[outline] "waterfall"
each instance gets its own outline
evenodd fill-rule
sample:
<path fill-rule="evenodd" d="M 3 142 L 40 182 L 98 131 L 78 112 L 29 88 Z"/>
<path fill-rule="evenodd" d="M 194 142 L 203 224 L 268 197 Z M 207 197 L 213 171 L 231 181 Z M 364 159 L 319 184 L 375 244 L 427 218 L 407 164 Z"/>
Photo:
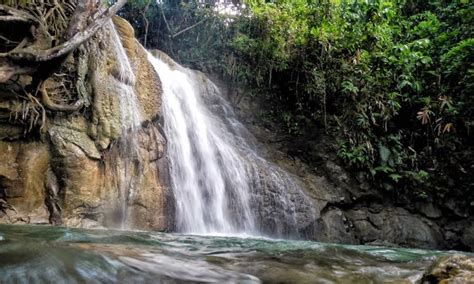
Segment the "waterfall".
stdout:
<path fill-rule="evenodd" d="M 247 234 L 258 235 L 264 232 L 280 236 L 288 236 L 296 232 L 301 218 L 297 209 L 304 204 L 312 208 L 307 198 L 290 175 L 275 165 L 267 161 L 259 155 L 255 139 L 237 119 L 230 104 L 225 100 L 217 86 L 201 73 L 180 66 L 164 55 L 160 59 L 148 54 L 149 59 L 162 80 L 164 129 L 168 142 L 167 154 L 170 164 L 171 181 L 176 201 L 176 225 L 178 230 L 182 232 L 202 234 Z"/>
<path fill-rule="evenodd" d="M 116 170 L 124 174 L 117 174 L 118 193 L 121 205 L 120 220 L 120 226 L 123 230 L 128 227 L 127 220 L 129 200 L 133 197 L 137 179 L 137 164 L 135 161 L 139 162 L 138 149 L 137 132 L 142 121 L 137 97 L 134 90 L 135 76 L 129 60 L 118 33 L 111 19 L 109 25 L 111 36 L 111 42 L 116 56 L 117 72 L 116 85 L 118 92 L 120 107 L 122 134 L 118 142 L 119 152 L 119 158 L 115 162 Z"/>
<path fill-rule="evenodd" d="M 113 44 L 114 51 L 115 51 L 119 82 L 116 83 L 121 90 L 118 95 L 120 96 L 120 104 L 122 127 L 125 131 L 131 128 L 135 129 L 141 124 L 141 117 L 137 97 L 133 88 L 136 79 L 128 57 L 120 39 L 120 37 L 111 19 L 109 22 L 112 39 L 111 43 Z"/>

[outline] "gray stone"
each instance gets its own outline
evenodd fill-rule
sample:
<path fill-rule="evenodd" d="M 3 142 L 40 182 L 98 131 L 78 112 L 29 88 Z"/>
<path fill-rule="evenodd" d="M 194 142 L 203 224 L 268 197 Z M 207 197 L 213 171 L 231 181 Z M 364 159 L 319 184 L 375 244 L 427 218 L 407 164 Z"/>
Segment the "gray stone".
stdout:
<path fill-rule="evenodd" d="M 318 241 L 338 243 L 353 244 L 358 244 L 358 242 L 355 238 L 352 229 L 352 224 L 348 222 L 348 220 L 343 212 L 338 208 L 330 208 L 328 211 L 323 213 L 320 218 L 317 222 L 316 231 L 316 236 L 315 236 Z"/>
<path fill-rule="evenodd" d="M 464 229 L 461 240 L 464 245 L 468 247 L 473 251 L 474 251 L 474 222 L 470 224 L 470 226 Z"/>
<path fill-rule="evenodd" d="M 470 216 L 466 210 L 467 206 L 462 205 L 464 204 L 458 204 L 463 201 L 459 200 L 456 200 L 452 198 L 445 202 L 445 204 L 446 208 L 450 209 L 453 213 L 459 217 L 465 218 Z"/>
<path fill-rule="evenodd" d="M 438 218 L 442 216 L 442 211 L 431 202 L 427 202 L 429 203 L 422 203 L 417 206 L 421 213 L 427 217 L 432 218 Z"/>
<path fill-rule="evenodd" d="M 429 220 L 423 218 L 423 217 L 411 214 L 402 208 L 389 207 L 382 210 L 378 213 L 374 213 L 365 208 L 361 208 L 357 210 L 348 210 L 347 217 L 353 222 L 354 226 L 355 237 L 363 243 L 370 242 L 378 240 L 410 247 L 436 248 L 442 245 L 443 239 L 438 226 L 429 222 Z"/>

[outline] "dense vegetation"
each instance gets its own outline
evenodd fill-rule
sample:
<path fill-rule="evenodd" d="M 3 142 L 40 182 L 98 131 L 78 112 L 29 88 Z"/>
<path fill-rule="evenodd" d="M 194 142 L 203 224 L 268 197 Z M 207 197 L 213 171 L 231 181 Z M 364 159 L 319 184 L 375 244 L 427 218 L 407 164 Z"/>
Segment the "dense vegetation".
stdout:
<path fill-rule="evenodd" d="M 416 199 L 430 198 L 440 201 L 455 197 L 465 200 L 467 206 L 473 207 L 474 169 L 473 161 L 474 83 L 474 2 L 466 0 L 445 1 L 439 0 L 340 0 L 277 0 L 271 1 L 249 0 L 243 5 L 232 6 L 240 12 L 233 15 L 219 5 L 189 1 L 164 1 L 160 4 L 141 0 L 132 2 L 122 15 L 132 21 L 140 38 L 149 47 L 160 48 L 182 63 L 220 75 L 226 80 L 247 89 L 247 94 L 266 101 L 269 105 L 261 116 L 282 123 L 287 131 L 298 139 L 303 139 L 316 128 L 323 129 L 338 142 L 338 155 L 356 172 L 363 175 L 381 190 L 395 192 Z"/>

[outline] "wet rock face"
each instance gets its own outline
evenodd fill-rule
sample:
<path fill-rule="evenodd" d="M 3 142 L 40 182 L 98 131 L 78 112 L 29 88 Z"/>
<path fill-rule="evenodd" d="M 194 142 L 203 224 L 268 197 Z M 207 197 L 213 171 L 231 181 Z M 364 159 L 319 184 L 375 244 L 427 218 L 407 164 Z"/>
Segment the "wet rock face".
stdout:
<path fill-rule="evenodd" d="M 317 213 L 316 224 L 312 238 L 318 241 L 344 243 L 412 247 L 432 249 L 441 249 L 452 248 L 461 243 L 462 249 L 466 249 L 469 245 L 463 245 L 459 236 L 469 228 L 460 228 L 456 222 L 452 222 L 453 230 L 459 230 L 454 234 L 459 237 L 457 241 L 453 241 L 446 237 L 447 229 L 440 220 L 439 211 L 429 207 L 418 213 L 404 209 L 401 205 L 392 203 L 389 198 L 359 182 L 341 167 L 335 164 L 336 159 L 328 156 L 326 161 L 322 160 L 321 166 L 317 169 L 318 173 L 312 172 L 295 162 L 288 163 L 287 168 L 291 169 L 296 167 L 300 173 L 301 178 L 306 182 L 306 188 L 316 204 Z M 328 149 L 327 145 L 320 148 Z M 468 237 L 464 242 L 469 241 Z"/>
<path fill-rule="evenodd" d="M 0 118 L 0 222 L 13 223 L 47 223 L 86 227 L 108 226 L 158 230 L 164 230 L 172 226 L 171 213 L 172 196 L 166 183 L 167 168 L 164 153 L 166 142 L 161 129 L 160 115 L 161 103 L 161 84 L 157 74 L 149 63 L 144 49 L 135 39 L 133 29 L 125 20 L 116 17 L 69 58 L 65 64 L 74 78 L 70 96 L 79 96 L 84 102 L 84 108 L 71 113 L 59 113 L 47 110 L 44 124 L 35 128 L 35 124 L 27 131 L 15 120 L 10 125 Z M 141 119 L 139 126 L 132 129 L 123 128 L 126 124 L 120 99 L 123 94 L 123 86 L 130 86 L 137 100 Z M 9 86 L 1 86 L 0 117 L 15 114 L 17 101 L 8 91 Z M 124 64 L 118 57 L 117 48 L 124 50 L 135 80 L 131 80 L 124 73 Z M 60 76 L 49 81 L 47 87 L 51 89 L 60 83 Z M 126 145 L 131 138 L 134 142 L 134 150 L 130 151 Z M 10 97 L 10 101 L 3 100 Z"/>
<path fill-rule="evenodd" d="M 456 254 L 458 255 L 444 256 L 439 258 L 428 270 L 423 276 L 421 283 L 425 284 L 440 283 L 453 284 L 470 283 L 474 283 L 474 258 L 464 255 Z"/>
<path fill-rule="evenodd" d="M 346 213 L 348 217 L 353 225 L 353 230 L 357 238 L 364 243 L 381 244 L 385 243 L 424 248 L 439 248 L 443 247 L 443 240 L 439 226 L 425 218 L 411 214 L 402 208 L 396 207 L 387 207 L 378 212 L 372 212 L 368 210 L 361 209 L 357 210 L 350 210 Z"/>
<path fill-rule="evenodd" d="M 45 203 L 44 190 L 50 159 L 50 155 L 46 145 L 37 142 L 11 143 L 0 141 L 0 222 L 15 223 L 49 223 L 49 213 Z"/>
<path fill-rule="evenodd" d="M 339 166 L 334 165 L 338 158 L 328 155 L 321 158 L 320 166 L 313 173 L 300 166 L 289 164 L 289 168 L 297 166 L 303 179 L 307 182 L 307 188 L 316 203 L 319 212 L 317 222 L 317 226 L 313 236 L 317 240 L 329 242 L 398 246 L 434 249 L 447 249 L 470 250 L 474 247 L 474 241 L 470 232 L 473 222 L 472 215 L 464 218 L 454 218 L 444 215 L 440 209 L 428 203 L 418 204 L 415 208 L 401 204 L 394 203 L 391 197 L 371 188 L 364 181 L 359 181 L 352 175 Z M 320 145 L 319 149 L 329 149 L 329 145 Z"/>
<path fill-rule="evenodd" d="M 474 251 L 474 221 L 473 221 L 462 230 L 463 233 L 461 239 L 462 243 L 464 244 L 472 250 L 470 251 Z"/>
<path fill-rule="evenodd" d="M 259 230 L 269 235 L 284 238 L 308 238 L 313 234 L 316 216 L 316 212 L 310 198 L 302 191 L 300 185 L 295 182 L 293 177 L 284 172 L 280 169 L 265 163 L 257 164 L 259 176 L 253 177 L 254 182 L 252 195 L 251 206 L 257 221 L 260 226 Z M 277 183 L 274 175 L 284 175 L 286 183 L 282 184 Z"/>

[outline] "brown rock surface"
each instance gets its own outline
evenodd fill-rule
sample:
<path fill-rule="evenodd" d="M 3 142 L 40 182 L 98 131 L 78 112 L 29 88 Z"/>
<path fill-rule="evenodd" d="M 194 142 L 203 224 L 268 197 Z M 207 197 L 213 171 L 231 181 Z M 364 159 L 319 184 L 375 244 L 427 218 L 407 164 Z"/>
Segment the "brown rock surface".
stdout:
<path fill-rule="evenodd" d="M 133 28 L 125 20 L 116 17 L 65 62 L 69 74 L 75 74 L 75 88 L 69 90 L 69 96 L 78 96 L 84 100 L 84 108 L 71 113 L 57 113 L 47 110 L 44 122 L 39 126 L 39 116 L 29 125 L 17 118 L 11 122 L 6 118 L 17 115 L 22 110 L 11 90 L 11 86 L 1 86 L 0 123 L 0 222 L 13 223 L 63 223 L 68 226 L 91 227 L 107 226 L 157 230 L 164 230 L 173 225 L 168 213 L 171 195 L 165 183 L 167 179 L 167 168 L 163 153 L 166 145 L 159 122 L 161 106 L 161 84 L 158 76 L 148 61 L 146 50 L 135 40 Z M 131 86 L 135 92 L 142 121 L 140 126 L 134 129 L 124 129 L 124 124 L 120 98 L 123 93 L 123 85 Z M 117 52 L 117 45 L 121 42 L 128 57 L 135 79 L 123 74 L 124 66 Z M 48 87 L 61 85 L 62 77 L 56 76 L 48 81 Z M 133 149 L 126 148 L 133 144 Z"/>
<path fill-rule="evenodd" d="M 136 77 L 135 91 L 139 99 L 140 104 L 142 108 L 142 116 L 147 120 L 151 120 L 155 118 L 157 114 L 157 110 L 161 110 L 161 97 L 156 95 L 162 92 L 160 80 L 152 65 L 148 62 L 146 50 L 137 42 L 132 26 L 127 21 L 119 17 L 114 17 L 113 20 L 117 30 L 121 37 L 124 48 L 131 61 L 132 68 Z"/>
<path fill-rule="evenodd" d="M 41 223 L 48 222 L 49 215 L 46 210 L 46 206 L 44 202 L 44 186 L 46 179 L 46 174 L 49 164 L 49 154 L 46 145 L 37 142 L 25 143 L 13 143 L 0 141 L 0 200 L 7 201 L 10 206 L 5 210 L 0 212 L 0 221 L 12 223 Z"/>
<path fill-rule="evenodd" d="M 423 276 L 422 283 L 438 283 L 449 284 L 474 283 L 474 257 L 465 255 L 455 254 L 457 255 L 444 256 L 439 258 L 429 269 Z"/>

